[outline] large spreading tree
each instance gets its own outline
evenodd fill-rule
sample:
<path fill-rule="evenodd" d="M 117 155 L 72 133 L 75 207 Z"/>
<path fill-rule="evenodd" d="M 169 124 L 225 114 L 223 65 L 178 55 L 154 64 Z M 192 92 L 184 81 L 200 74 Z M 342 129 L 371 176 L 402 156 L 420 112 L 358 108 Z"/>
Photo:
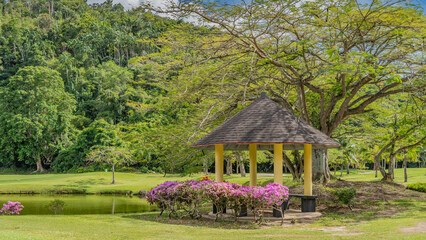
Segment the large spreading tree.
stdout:
<path fill-rule="evenodd" d="M 346 1 L 317 0 L 313 1 L 269 0 L 244 1 L 232 6 L 215 2 L 198 0 L 196 1 L 170 1 L 166 8 L 154 8 L 148 5 L 146 7 L 157 12 L 174 14 L 178 17 L 189 17 L 208 24 L 213 30 L 199 41 L 188 41 L 177 38 L 167 38 L 171 46 L 197 52 L 186 64 L 187 70 L 182 72 L 176 82 L 174 91 L 188 95 L 184 100 L 199 103 L 213 99 L 221 99 L 234 109 L 247 100 L 253 99 L 261 91 L 267 90 L 276 102 L 292 110 L 306 121 L 330 137 L 339 128 L 344 120 L 369 112 L 371 104 L 385 97 L 401 93 L 424 92 L 426 85 L 424 75 L 426 69 L 423 56 L 426 20 L 421 11 L 407 1 L 400 0 Z M 322 150 L 314 151 L 313 177 L 329 179 L 330 175 L 327 161 Z M 300 164 L 289 163 L 289 157 L 284 157 L 284 161 L 294 176 L 300 176 Z M 206 119 L 218 116 L 212 114 L 212 109 L 206 109 Z M 298 161 L 302 161 L 300 154 L 294 153 Z"/>
<path fill-rule="evenodd" d="M 57 71 L 44 67 L 34 67 L 30 66 L 22 68 L 13 76 L 9 80 L 7 85 L 0 88 L 0 132 L 1 136 L 0 143 L 0 149 L 1 161 L 11 161 L 9 162 L 19 161 L 24 163 L 23 165 L 29 167 L 36 166 L 38 171 L 44 171 L 43 163 L 51 162 L 53 158 L 62 145 L 68 141 L 67 136 L 73 111 L 75 108 L 75 101 L 72 95 L 64 91 L 64 84 L 62 79 Z"/>

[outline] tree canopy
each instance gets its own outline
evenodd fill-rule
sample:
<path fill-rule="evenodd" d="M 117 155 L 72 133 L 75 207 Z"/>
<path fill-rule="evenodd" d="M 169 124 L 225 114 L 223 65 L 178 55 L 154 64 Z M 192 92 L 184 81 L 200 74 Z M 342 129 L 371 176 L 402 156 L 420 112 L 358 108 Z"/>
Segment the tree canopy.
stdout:
<path fill-rule="evenodd" d="M 37 164 L 37 171 L 44 171 L 42 162 L 49 163 L 52 161 L 55 153 L 62 145 L 66 146 L 69 142 L 67 137 L 70 126 L 70 121 L 75 105 L 75 101 L 72 95 L 65 92 L 63 82 L 58 72 L 49 68 L 28 66 L 20 69 L 13 77 L 9 78 L 8 84 L 4 87 L 0 88 L 0 107 L 2 110 L 0 116 L 0 130 L 3 137 L 0 142 L 1 146 L 2 161 L 12 161 L 5 164 L 13 164 L 13 161 L 21 161 L 31 165 Z"/>
<path fill-rule="evenodd" d="M 414 151 L 413 158 L 424 149 L 424 116 L 425 67 L 424 60 L 425 16 L 418 7 L 405 0 L 343 1 L 316 0 L 312 1 L 264 0 L 223 4 L 219 1 L 169 1 L 162 9 L 146 4 L 128 11 L 111 1 L 90 5 L 81 0 L 41 1 L 34 2 L 12 1 L 0 2 L 0 83 L 1 134 L 7 137 L 0 140 L 0 168 L 47 169 L 60 172 L 88 169 L 88 156 L 113 156 L 113 152 L 125 152 L 134 166 L 171 172 L 187 173 L 212 170 L 212 153 L 193 149 L 189 145 L 257 98 L 265 90 L 275 101 L 326 134 L 345 144 L 340 153 L 315 151 L 315 178 L 330 178 L 329 163 L 333 166 L 353 159 L 360 166 L 386 156 L 392 161 L 405 152 Z M 284 164 L 296 179 L 303 174 L 302 153 L 285 151 Z M 245 154 L 232 154 L 238 167 L 245 163 Z M 265 164 L 271 161 L 270 154 L 264 153 Z M 102 163 L 97 162 L 91 168 L 103 169 Z"/>

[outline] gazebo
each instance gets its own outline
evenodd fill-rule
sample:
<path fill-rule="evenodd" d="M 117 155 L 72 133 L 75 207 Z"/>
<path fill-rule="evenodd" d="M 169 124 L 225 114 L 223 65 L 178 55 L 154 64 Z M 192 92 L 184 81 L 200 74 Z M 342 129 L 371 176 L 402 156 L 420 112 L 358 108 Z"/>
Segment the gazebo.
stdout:
<path fill-rule="evenodd" d="M 282 184 L 283 168 L 283 150 L 304 150 L 304 195 L 308 196 L 312 196 L 312 149 L 320 149 L 335 148 L 340 146 L 340 144 L 307 123 L 276 103 L 268 97 L 266 93 L 262 93 L 258 99 L 219 126 L 198 141 L 191 145 L 191 147 L 202 149 L 215 150 L 215 181 L 219 182 L 223 181 L 223 154 L 224 150 L 248 150 L 250 161 L 249 167 L 250 177 L 250 186 L 256 186 L 257 182 L 257 150 L 273 150 L 274 156 L 274 182 Z"/>

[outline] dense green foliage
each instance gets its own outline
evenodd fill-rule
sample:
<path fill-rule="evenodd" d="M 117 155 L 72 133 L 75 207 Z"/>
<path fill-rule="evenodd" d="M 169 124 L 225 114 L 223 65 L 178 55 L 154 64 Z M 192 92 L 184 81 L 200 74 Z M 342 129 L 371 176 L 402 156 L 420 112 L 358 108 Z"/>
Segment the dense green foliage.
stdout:
<path fill-rule="evenodd" d="M 50 162 L 61 145 L 66 145 L 68 141 L 67 135 L 70 128 L 70 121 L 74 107 L 75 101 L 70 94 L 65 92 L 62 80 L 58 72 L 54 70 L 44 67 L 35 67 L 29 66 L 20 69 L 13 77 L 9 78 L 8 84 L 5 87 L 1 88 L 0 101 L 2 112 L 0 116 L 0 130 L 2 134 L 1 145 L 1 154 L 4 164 L 14 165 L 17 162 L 23 162 L 31 166 L 36 162 L 43 160 Z M 37 168 L 42 167 L 39 164 Z"/>
<path fill-rule="evenodd" d="M 356 188 L 352 187 L 343 187 L 345 188 L 336 189 L 334 193 L 337 197 L 339 202 L 344 203 L 342 204 L 350 205 L 353 200 L 356 196 Z"/>
<path fill-rule="evenodd" d="M 360 168 L 381 157 L 394 161 L 406 156 L 411 161 L 418 159 L 424 145 L 424 82 L 424 68 L 421 52 L 424 46 L 424 16 L 412 5 L 401 6 L 393 2 L 373 1 L 371 6 L 350 1 L 311 1 L 296 7 L 294 1 L 255 1 L 227 7 L 203 1 L 168 6 L 167 10 L 183 15 L 173 19 L 162 17 L 146 10 L 149 6 L 125 11 L 120 4 L 113 5 L 112 1 L 91 5 L 82 0 L 0 1 L 0 132 L 4 137 L 0 141 L 0 168 L 50 170 L 57 172 L 73 172 L 100 170 L 109 167 L 96 156 L 106 156 L 117 165 L 120 153 L 126 153 L 133 167 L 144 171 L 191 173 L 212 170 L 212 152 L 191 149 L 189 145 L 258 97 L 261 91 L 267 91 L 273 99 L 328 135 L 344 143 L 339 152 L 331 152 L 328 158 L 332 166 L 355 165 Z M 300 178 L 303 172 L 302 155 L 296 151 L 286 153 L 285 164 L 295 178 Z M 242 168 L 247 161 L 247 154 L 231 152 L 224 156 L 228 167 L 235 163 Z M 202 16 L 207 25 L 188 23 L 179 19 L 189 14 Z M 270 170 L 272 155 L 267 152 L 259 155 L 261 169 Z M 241 21 L 233 27 L 236 15 Z M 326 12 L 319 6 L 327 6 Z"/>
<path fill-rule="evenodd" d="M 166 92 L 144 83 L 156 79 L 155 71 L 151 72 L 143 67 L 129 64 L 130 60 L 135 57 L 158 53 L 162 48 L 152 41 L 160 36 L 163 32 L 183 23 L 163 18 L 147 13 L 141 9 L 125 12 L 121 5 L 113 5 L 111 1 L 90 6 L 80 0 L 63 0 L 54 2 L 54 6 L 48 1 L 30 2 L 10 1 L 1 3 L 0 21 L 0 48 L 1 124 L 0 130 L 3 136 L 0 143 L 0 167 L 7 168 L 30 169 L 35 167 L 37 162 L 43 163 L 38 167 L 46 167 L 58 172 L 74 171 L 87 165 L 86 157 L 90 152 L 103 147 L 121 147 L 132 148 L 138 161 L 145 160 L 147 155 L 156 158 L 159 154 L 147 152 L 139 144 L 146 131 L 159 125 L 172 123 L 176 118 L 175 113 L 161 112 L 150 110 L 146 111 L 140 107 L 157 100 Z M 160 167 L 156 161 L 144 164 L 147 168 Z M 163 121 L 158 119 L 164 115 Z"/>
<path fill-rule="evenodd" d="M 409 189 L 421 192 L 426 192 L 426 183 L 422 183 L 419 182 L 417 183 L 408 184 L 407 186 L 407 189 Z"/>

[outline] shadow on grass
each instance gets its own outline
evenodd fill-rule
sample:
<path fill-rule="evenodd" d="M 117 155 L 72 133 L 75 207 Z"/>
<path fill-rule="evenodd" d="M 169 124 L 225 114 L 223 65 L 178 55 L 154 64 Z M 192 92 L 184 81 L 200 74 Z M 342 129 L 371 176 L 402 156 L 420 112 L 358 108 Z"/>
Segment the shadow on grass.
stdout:
<path fill-rule="evenodd" d="M 87 189 L 86 186 L 81 186 L 75 187 L 73 186 L 69 187 L 67 185 L 57 185 L 53 186 L 56 188 L 52 189 L 48 189 L 43 191 L 42 193 L 53 194 L 85 194 L 87 193 Z M 67 186 L 67 187 L 61 187 L 63 186 Z"/>
<path fill-rule="evenodd" d="M 154 211 L 156 212 L 143 213 L 145 214 L 127 215 L 123 216 L 123 218 L 129 218 L 138 220 L 149 221 L 163 224 L 184 225 L 186 226 L 201 227 L 220 229 L 255 229 L 259 228 L 259 225 L 254 224 L 250 222 L 232 222 L 220 220 L 216 221 L 209 219 L 204 218 L 196 219 L 192 219 L 188 217 L 180 218 L 168 218 L 166 213 L 159 217 L 160 211 Z"/>
<path fill-rule="evenodd" d="M 89 179 L 76 181 L 74 182 L 77 183 L 79 185 L 94 185 L 103 184 L 105 182 L 105 178 L 93 178 Z"/>
<path fill-rule="evenodd" d="M 408 217 L 417 219 L 417 218 L 421 219 L 425 217 L 417 213 L 426 212 L 426 204 L 421 201 L 413 199 L 398 199 L 387 202 L 374 202 L 376 206 L 370 205 L 373 203 L 369 202 L 362 204 L 357 204 L 358 206 L 365 205 L 361 208 L 355 208 L 352 212 L 348 207 L 336 205 L 333 206 L 332 204 L 322 211 L 323 215 L 320 219 L 317 220 L 317 222 L 327 226 L 333 226 L 344 225 L 348 223 L 355 223 L 365 221 L 370 221 L 382 218 L 403 219 Z"/>

